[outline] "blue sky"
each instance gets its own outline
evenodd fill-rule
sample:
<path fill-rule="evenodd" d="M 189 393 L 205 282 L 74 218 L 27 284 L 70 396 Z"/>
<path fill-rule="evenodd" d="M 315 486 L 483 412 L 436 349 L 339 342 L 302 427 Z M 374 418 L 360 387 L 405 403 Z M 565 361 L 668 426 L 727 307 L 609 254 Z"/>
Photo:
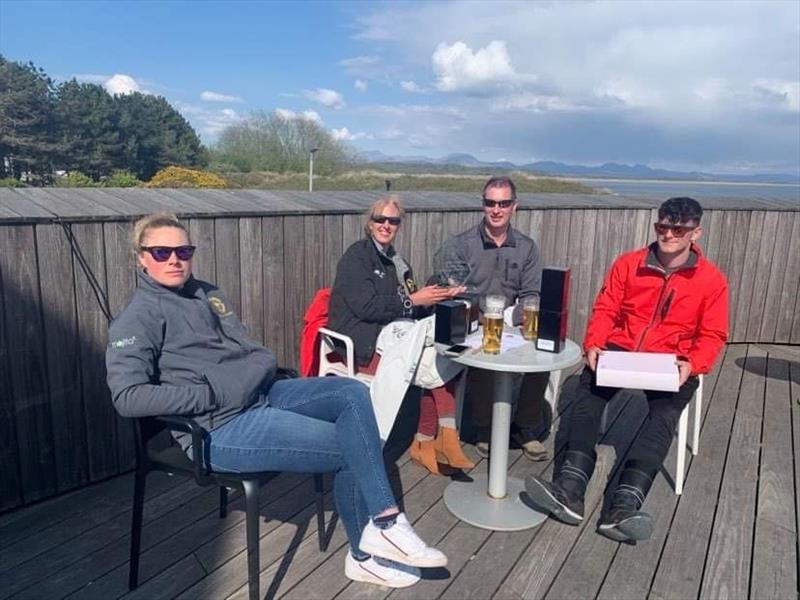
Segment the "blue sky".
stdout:
<path fill-rule="evenodd" d="M 543 159 L 583 164 L 608 162 L 643 163 L 658 167 L 738 173 L 800 171 L 800 2 L 792 0 L 681 2 L 336 2 L 24 2 L 0 0 L 0 50 L 7 59 L 34 62 L 57 80 L 73 78 L 99 83 L 115 94 L 135 89 L 164 96 L 188 118 L 206 143 L 213 143 L 221 130 L 254 110 L 277 111 L 287 118 L 312 118 L 359 149 L 392 154 L 438 156 L 465 151 L 483 160 L 510 160 L 519 164 Z"/>

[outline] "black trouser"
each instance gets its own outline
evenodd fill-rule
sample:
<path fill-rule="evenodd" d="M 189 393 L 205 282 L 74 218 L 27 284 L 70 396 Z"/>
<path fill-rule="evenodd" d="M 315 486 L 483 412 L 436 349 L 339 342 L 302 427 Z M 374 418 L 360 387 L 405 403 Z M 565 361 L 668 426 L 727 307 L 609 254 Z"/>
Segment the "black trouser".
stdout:
<path fill-rule="evenodd" d="M 642 430 L 630 449 L 627 460 L 640 460 L 656 470 L 660 467 L 669 450 L 681 412 L 691 399 L 699 384 L 698 377 L 692 376 L 675 392 L 645 390 L 649 411 Z M 568 448 L 590 454 L 596 445 L 603 411 L 607 403 L 619 390 L 618 388 L 595 386 L 595 373 L 586 366 L 581 375 L 570 425 Z"/>
<path fill-rule="evenodd" d="M 544 398 L 549 379 L 549 372 L 527 373 L 522 378 L 521 385 L 517 397 L 513 399 L 512 426 L 520 435 L 523 443 L 535 439 L 542 441 L 549 436 L 549 422 L 545 422 L 547 402 Z M 494 392 L 494 372 L 478 369 L 469 369 L 466 392 L 471 400 L 473 426 L 482 429 L 488 429 L 491 423 Z"/>

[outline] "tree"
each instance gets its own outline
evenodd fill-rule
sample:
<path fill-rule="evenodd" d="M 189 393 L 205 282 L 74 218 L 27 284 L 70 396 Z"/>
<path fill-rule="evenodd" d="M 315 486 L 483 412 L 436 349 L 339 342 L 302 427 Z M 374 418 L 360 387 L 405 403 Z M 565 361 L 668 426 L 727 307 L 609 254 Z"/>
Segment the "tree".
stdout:
<path fill-rule="evenodd" d="M 58 140 L 58 165 L 63 169 L 69 171 L 79 171 L 89 176 L 95 181 L 111 173 L 114 168 L 122 165 L 122 156 L 117 112 L 112 97 L 100 86 L 93 84 L 81 84 L 73 79 L 58 86 L 56 96 L 55 118 Z"/>
<path fill-rule="evenodd" d="M 9 61 L 0 54 L 0 179 L 9 175 L 19 180 L 23 174 L 37 176 L 41 179 L 48 179 L 52 171 L 52 163 L 56 149 L 53 139 L 54 124 L 53 115 L 54 98 L 52 80 L 31 62 L 26 65 Z"/>
<path fill-rule="evenodd" d="M 313 147 L 318 149 L 315 159 L 315 171 L 320 174 L 333 174 L 340 171 L 352 160 L 348 147 L 336 139 L 318 122 L 309 118 L 300 117 L 288 118 L 275 113 L 254 112 L 245 122 L 230 126 L 223 131 L 212 152 L 215 163 L 221 170 L 248 172 L 257 170 L 279 172 L 303 172 L 308 169 L 309 152 Z"/>
<path fill-rule="evenodd" d="M 170 165 L 193 166 L 205 166 L 207 162 L 206 152 L 192 127 L 163 97 L 157 97 L 136 92 L 131 94 L 113 96 L 118 113 L 123 158 L 121 165 L 131 171 L 141 180 L 148 180 L 159 170 Z"/>

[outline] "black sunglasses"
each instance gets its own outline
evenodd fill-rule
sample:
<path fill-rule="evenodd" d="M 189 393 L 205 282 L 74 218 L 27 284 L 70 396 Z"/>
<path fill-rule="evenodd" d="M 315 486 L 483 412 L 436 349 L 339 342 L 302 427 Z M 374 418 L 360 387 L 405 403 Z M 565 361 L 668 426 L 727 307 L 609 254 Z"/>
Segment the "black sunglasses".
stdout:
<path fill-rule="evenodd" d="M 683 225 L 675 224 L 671 224 L 656 222 L 654 225 L 655 230 L 658 235 L 664 235 L 669 231 L 671 231 L 673 236 L 677 238 L 682 238 L 688 233 L 698 228 L 698 226 Z"/>
<path fill-rule="evenodd" d="M 504 209 L 511 207 L 515 201 L 514 199 L 494 200 L 482 198 L 483 206 L 489 208 L 493 208 L 497 206 Z"/>
<path fill-rule="evenodd" d="M 396 226 L 400 225 L 402 221 L 401 217 L 392 217 L 380 215 L 372 215 L 371 218 L 372 221 L 379 224 L 383 224 L 387 222 L 391 225 Z"/>
<path fill-rule="evenodd" d="M 165 262 L 170 258 L 173 252 L 179 260 L 186 261 L 191 260 L 195 251 L 196 247 L 192 245 L 177 246 L 179 247 L 159 246 L 142 247 L 141 249 L 149 252 L 153 259 L 157 262 Z"/>

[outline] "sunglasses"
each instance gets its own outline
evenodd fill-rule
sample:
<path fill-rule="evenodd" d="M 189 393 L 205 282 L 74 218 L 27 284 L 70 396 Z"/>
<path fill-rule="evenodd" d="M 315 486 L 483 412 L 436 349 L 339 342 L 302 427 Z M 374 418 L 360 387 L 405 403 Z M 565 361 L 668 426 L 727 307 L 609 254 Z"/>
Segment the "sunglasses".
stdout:
<path fill-rule="evenodd" d="M 510 208 L 513 204 L 515 200 L 513 199 L 498 200 L 494 200 L 482 198 L 483 206 L 489 208 L 493 208 L 497 206 L 503 209 Z"/>
<path fill-rule="evenodd" d="M 192 245 L 177 246 L 179 247 L 159 246 L 142 247 L 141 249 L 149 252 L 153 259 L 157 262 L 165 262 L 170 258 L 173 252 L 179 260 L 186 261 L 191 260 L 195 251 L 196 247 Z"/>
<path fill-rule="evenodd" d="M 696 226 L 660 223 L 656 222 L 654 225 L 655 230 L 658 235 L 664 235 L 669 231 L 671 231 L 673 236 L 677 238 L 682 238 L 688 233 L 696 229 L 698 227 Z"/>
<path fill-rule="evenodd" d="M 370 217 L 372 221 L 379 224 L 383 224 L 387 222 L 391 225 L 395 226 L 399 226 L 402 220 L 401 217 L 392 217 L 380 215 L 374 215 Z"/>

